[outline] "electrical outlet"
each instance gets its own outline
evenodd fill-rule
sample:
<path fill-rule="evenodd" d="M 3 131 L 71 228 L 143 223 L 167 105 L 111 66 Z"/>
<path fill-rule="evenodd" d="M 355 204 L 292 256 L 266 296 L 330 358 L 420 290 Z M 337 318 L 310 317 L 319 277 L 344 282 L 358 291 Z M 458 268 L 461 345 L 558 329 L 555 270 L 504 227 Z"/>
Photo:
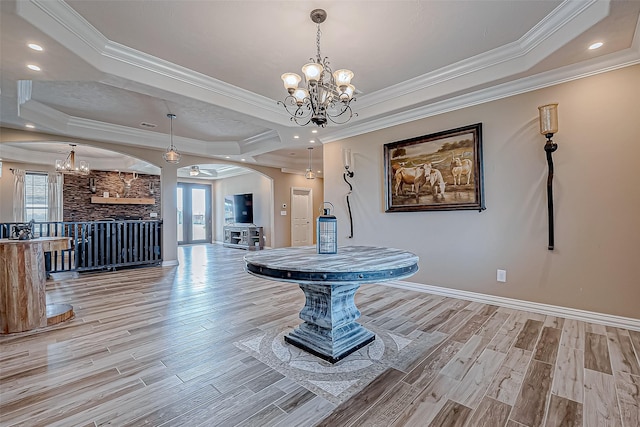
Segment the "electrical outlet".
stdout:
<path fill-rule="evenodd" d="M 497 281 L 500 282 L 506 282 L 506 270 L 497 269 Z"/>
<path fill-rule="evenodd" d="M 155 218 L 157 217 L 157 213 L 155 212 L 151 212 L 150 214 L 150 218 Z"/>

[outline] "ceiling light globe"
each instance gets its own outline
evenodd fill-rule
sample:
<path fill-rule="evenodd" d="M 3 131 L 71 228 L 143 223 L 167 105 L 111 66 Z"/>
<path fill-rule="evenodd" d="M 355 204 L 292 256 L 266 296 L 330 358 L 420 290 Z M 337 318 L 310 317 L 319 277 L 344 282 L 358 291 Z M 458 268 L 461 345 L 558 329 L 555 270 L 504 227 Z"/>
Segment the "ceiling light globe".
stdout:
<path fill-rule="evenodd" d="M 296 100 L 297 105 L 300 106 L 304 103 L 305 99 L 309 98 L 309 93 L 306 89 L 302 88 L 297 88 L 292 95 L 293 95 Z"/>
<path fill-rule="evenodd" d="M 163 154 L 163 159 L 168 163 L 176 164 L 180 162 L 181 157 L 180 153 L 174 148 L 172 148 Z"/>
<path fill-rule="evenodd" d="M 340 100 L 346 102 L 352 99 L 353 95 L 355 92 L 355 88 L 353 85 L 349 84 L 349 85 L 345 86 L 343 90 L 340 95 Z"/>
<path fill-rule="evenodd" d="M 351 71 L 346 69 L 341 69 L 334 72 L 333 75 L 337 87 L 345 86 L 349 85 L 354 75 L 355 74 Z"/>
<path fill-rule="evenodd" d="M 320 78 L 323 71 L 323 65 L 316 63 L 308 63 L 302 67 L 302 71 L 304 74 L 307 81 L 311 84 L 317 83 Z"/>
<path fill-rule="evenodd" d="M 287 90 L 289 94 L 292 94 L 298 86 L 301 80 L 301 78 L 298 74 L 292 73 L 284 73 L 286 74 L 282 74 L 281 79 L 283 80 L 284 86 Z"/>

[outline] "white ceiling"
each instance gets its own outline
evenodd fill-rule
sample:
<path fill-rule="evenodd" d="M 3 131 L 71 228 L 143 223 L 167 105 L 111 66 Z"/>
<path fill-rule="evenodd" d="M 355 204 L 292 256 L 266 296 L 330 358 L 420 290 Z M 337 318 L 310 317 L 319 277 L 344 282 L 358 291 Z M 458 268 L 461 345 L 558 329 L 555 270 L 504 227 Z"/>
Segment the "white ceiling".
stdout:
<path fill-rule="evenodd" d="M 181 152 L 212 158 L 198 166 L 210 176 L 232 173 L 219 165 L 227 160 L 303 171 L 307 166 L 309 141 L 315 138 L 314 169 L 321 168 L 322 142 L 328 142 L 583 76 L 640 62 L 639 1 L 487 1 L 483 0 L 463 1 L 201 1 L 100 1 L 0 1 L 1 70 L 0 119 L 2 126 L 20 129 L 30 123 L 39 131 L 60 136 L 40 145 L 2 144 L 0 157 L 17 160 L 36 149 L 48 163 L 50 157 L 66 150 L 65 136 L 163 150 L 168 146 L 169 112 L 174 113 L 174 143 Z M 329 57 L 332 67 L 353 69 L 358 96 L 352 107 L 359 115 L 348 123 L 320 128 L 295 126 L 278 103 L 286 94 L 279 76 L 286 71 L 297 72 L 315 53 L 316 28 L 308 13 L 319 6 L 327 10 L 328 18 L 322 25 L 322 55 Z M 77 152 L 91 158 L 92 168 L 105 169 L 123 156 L 79 145 Z M 129 158 L 123 162 L 131 170 L 148 171 L 161 165 L 160 151 L 155 166 Z M 44 52 L 36 52 L 26 47 L 30 41 L 44 46 Z M 590 51 L 586 47 L 597 40 L 605 43 L 601 49 Z M 31 62 L 43 69 L 38 73 L 25 68 Z"/>

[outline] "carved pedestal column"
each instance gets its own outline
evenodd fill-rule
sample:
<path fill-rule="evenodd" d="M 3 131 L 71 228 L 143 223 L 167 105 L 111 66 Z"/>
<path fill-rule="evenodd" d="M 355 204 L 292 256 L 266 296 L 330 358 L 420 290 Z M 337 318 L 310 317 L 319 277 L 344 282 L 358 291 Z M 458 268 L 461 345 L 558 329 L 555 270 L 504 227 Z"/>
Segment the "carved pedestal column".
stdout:
<path fill-rule="evenodd" d="M 325 284 L 304 284 L 299 285 L 306 297 L 305 305 L 300 314 L 300 318 L 305 321 L 285 337 L 285 341 L 307 351 L 332 363 L 336 362 L 373 341 L 376 338 L 374 334 L 355 321 L 360 317 L 360 312 L 355 305 L 354 298 L 356 292 L 361 285 L 357 283 Z"/>

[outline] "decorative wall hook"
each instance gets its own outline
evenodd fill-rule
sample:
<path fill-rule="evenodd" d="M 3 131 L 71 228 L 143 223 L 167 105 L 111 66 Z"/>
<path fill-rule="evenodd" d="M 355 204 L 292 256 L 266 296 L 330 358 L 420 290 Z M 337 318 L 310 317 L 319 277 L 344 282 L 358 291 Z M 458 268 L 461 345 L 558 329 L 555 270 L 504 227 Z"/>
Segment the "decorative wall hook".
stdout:
<path fill-rule="evenodd" d="M 553 199 L 552 184 L 554 173 L 552 154 L 557 150 L 558 145 L 552 141 L 553 135 L 558 132 L 557 103 L 538 107 L 540 119 L 540 133 L 544 135 L 547 139 L 544 148 L 546 155 L 548 166 L 547 191 L 548 213 L 549 240 L 548 249 L 553 251 L 554 247 L 554 229 L 553 206 Z"/>

